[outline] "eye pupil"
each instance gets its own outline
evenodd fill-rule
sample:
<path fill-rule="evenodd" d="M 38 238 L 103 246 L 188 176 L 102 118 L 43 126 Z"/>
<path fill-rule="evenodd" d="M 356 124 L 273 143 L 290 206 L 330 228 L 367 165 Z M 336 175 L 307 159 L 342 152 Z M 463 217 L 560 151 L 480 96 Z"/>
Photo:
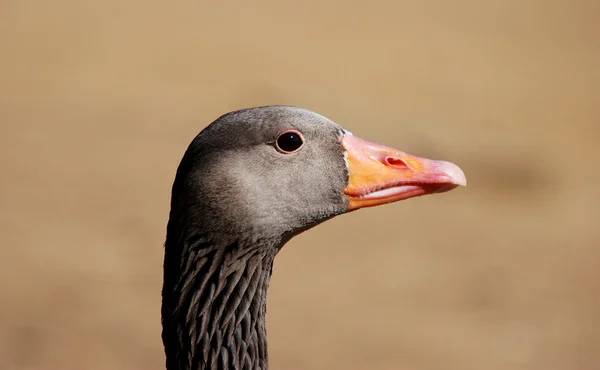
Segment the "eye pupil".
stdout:
<path fill-rule="evenodd" d="M 277 145 L 280 150 L 284 152 L 292 152 L 300 148 L 303 144 L 303 140 L 300 134 L 296 132 L 290 131 L 291 132 L 286 132 L 280 135 L 277 139 Z"/>

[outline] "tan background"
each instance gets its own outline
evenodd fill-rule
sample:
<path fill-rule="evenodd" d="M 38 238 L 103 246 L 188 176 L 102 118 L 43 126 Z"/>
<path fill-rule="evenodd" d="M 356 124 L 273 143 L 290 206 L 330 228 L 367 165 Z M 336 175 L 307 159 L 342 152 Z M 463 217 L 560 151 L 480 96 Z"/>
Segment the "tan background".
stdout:
<path fill-rule="evenodd" d="M 596 1 L 395 1 L 361 2 L 337 1 L 257 2 L 104 0 L 100 1 L 55 0 L 51 1 L 3 0 L 0 4 L 0 298 L 0 368 L 57 370 L 102 369 L 152 370 L 164 368 L 159 311 L 164 237 L 171 183 L 180 157 L 193 136 L 222 113 L 243 107 L 271 104 L 296 104 L 322 113 L 364 138 L 425 156 L 458 162 L 469 178 L 469 188 L 342 216 L 292 240 L 278 257 L 270 293 L 268 323 L 272 369 L 344 369 L 479 370 L 510 369 L 583 370 L 600 369 L 600 166 L 600 4 Z"/>

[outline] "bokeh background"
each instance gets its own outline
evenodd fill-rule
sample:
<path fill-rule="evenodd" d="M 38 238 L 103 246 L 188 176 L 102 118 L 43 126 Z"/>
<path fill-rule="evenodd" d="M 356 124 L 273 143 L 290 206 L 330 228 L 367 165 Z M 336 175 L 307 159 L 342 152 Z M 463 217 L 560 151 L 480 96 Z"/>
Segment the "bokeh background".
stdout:
<path fill-rule="evenodd" d="M 600 3 L 591 0 L 417 1 L 223 1 L 59 0 L 51 1 L 3 0 L 0 4 L 0 369 L 35 370 L 164 369 L 164 357 L 160 335 L 160 300 L 163 248 L 171 185 L 178 162 L 192 137 L 224 112 L 255 105 L 288 104 L 310 108 L 338 122 L 359 136 L 423 156 L 454 161 L 466 171 L 470 186 L 449 193 L 410 200 L 339 217 L 292 240 L 277 257 L 269 298 L 268 319 L 271 368 L 276 369 L 340 369 L 485 370 L 506 369 L 585 370 L 600 369 L 600 147 Z"/>

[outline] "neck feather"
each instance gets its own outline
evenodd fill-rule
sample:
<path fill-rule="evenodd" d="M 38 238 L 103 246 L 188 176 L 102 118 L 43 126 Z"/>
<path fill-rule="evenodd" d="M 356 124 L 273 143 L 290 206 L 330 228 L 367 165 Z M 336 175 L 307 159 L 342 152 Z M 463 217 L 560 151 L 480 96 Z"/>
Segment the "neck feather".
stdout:
<path fill-rule="evenodd" d="M 266 370 L 268 366 L 266 331 L 266 300 L 272 265 L 277 249 L 271 246 L 243 245 L 232 243 L 218 247 L 202 239 L 185 242 L 179 246 L 170 246 L 167 240 L 165 255 L 162 315 L 163 335 L 168 370 L 242 369 L 255 370 Z"/>

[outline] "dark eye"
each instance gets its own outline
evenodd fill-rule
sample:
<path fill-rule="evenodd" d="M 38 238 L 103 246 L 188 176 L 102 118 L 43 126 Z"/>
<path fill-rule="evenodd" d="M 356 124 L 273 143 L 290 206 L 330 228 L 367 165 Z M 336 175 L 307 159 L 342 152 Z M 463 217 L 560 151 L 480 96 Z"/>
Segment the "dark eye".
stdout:
<path fill-rule="evenodd" d="M 286 153 L 291 153 L 296 151 L 302 147 L 304 140 L 302 136 L 298 131 L 293 130 L 289 130 L 282 133 L 277 137 L 276 142 L 277 149 L 281 152 Z"/>

